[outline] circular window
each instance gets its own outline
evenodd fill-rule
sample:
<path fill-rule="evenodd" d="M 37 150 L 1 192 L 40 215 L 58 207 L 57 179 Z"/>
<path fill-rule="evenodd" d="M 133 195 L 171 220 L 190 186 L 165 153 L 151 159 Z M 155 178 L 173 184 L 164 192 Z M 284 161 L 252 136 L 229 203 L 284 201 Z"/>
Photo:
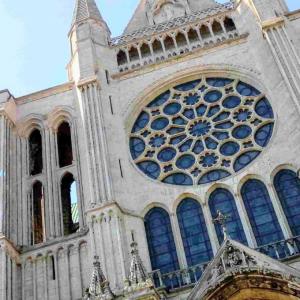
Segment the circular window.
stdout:
<path fill-rule="evenodd" d="M 168 184 L 181 185 L 200 185 L 220 180 L 236 173 L 252 162 L 268 144 L 272 135 L 274 124 L 274 115 L 270 104 L 264 95 L 255 88 L 239 80 L 227 78 L 203 78 L 172 87 L 157 97 L 142 109 L 132 128 L 130 136 L 130 149 L 133 160 L 139 169 L 149 177 Z"/>

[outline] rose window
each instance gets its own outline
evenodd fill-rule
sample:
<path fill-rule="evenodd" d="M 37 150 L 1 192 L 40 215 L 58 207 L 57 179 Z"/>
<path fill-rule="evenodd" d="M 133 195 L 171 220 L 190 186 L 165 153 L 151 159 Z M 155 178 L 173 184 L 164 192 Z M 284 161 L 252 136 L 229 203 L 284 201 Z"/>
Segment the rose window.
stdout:
<path fill-rule="evenodd" d="M 218 181 L 239 172 L 257 158 L 262 151 L 268 144 L 272 135 L 274 124 L 274 115 L 270 104 L 266 97 L 255 88 L 239 80 L 226 78 L 203 78 L 175 86 L 164 92 L 142 109 L 133 126 L 130 136 L 130 149 L 133 160 L 139 169 L 150 178 L 169 184 L 180 185 L 198 185 Z"/>

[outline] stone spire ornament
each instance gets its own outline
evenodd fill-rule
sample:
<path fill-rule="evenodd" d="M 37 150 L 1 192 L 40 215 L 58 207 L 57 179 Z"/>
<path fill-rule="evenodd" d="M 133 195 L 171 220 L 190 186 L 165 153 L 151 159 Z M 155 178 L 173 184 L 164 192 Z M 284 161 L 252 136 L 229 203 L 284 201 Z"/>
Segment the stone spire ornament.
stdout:
<path fill-rule="evenodd" d="M 88 289 L 84 298 L 86 300 L 109 300 L 114 299 L 114 296 L 110 288 L 110 287 L 109 283 L 104 275 L 100 265 L 99 258 L 98 256 L 95 256 L 93 266 L 94 266 L 90 285 Z"/>
<path fill-rule="evenodd" d="M 139 255 L 138 248 L 138 244 L 135 242 L 133 233 L 132 232 L 131 254 L 131 258 L 130 273 L 128 278 L 125 282 L 124 292 L 126 296 L 126 299 L 131 300 L 136 299 L 151 300 L 160 299 L 159 295 L 156 291 L 152 280 L 147 273 L 145 268 Z"/>

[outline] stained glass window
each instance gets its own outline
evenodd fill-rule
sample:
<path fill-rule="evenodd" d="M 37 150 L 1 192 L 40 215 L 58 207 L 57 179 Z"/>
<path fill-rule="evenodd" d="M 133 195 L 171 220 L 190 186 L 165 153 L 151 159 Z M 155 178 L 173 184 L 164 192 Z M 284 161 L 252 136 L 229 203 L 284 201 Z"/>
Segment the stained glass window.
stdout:
<path fill-rule="evenodd" d="M 204 217 L 202 209 L 200 205 L 196 200 L 189 198 L 183 200 L 180 204 L 177 209 L 177 216 L 180 228 L 181 235 L 183 242 L 186 257 L 188 266 L 191 266 L 207 262 L 211 260 L 213 256 L 210 240 L 208 235 Z"/>
<path fill-rule="evenodd" d="M 289 224 L 293 235 L 297 236 L 300 235 L 300 180 L 295 172 L 288 170 L 283 170 L 278 172 L 274 179 L 274 185 L 280 201 Z"/>
<path fill-rule="evenodd" d="M 250 221 L 257 244 L 260 246 L 275 242 L 282 240 L 284 237 L 273 206 L 268 192 L 266 187 L 263 182 L 255 179 L 249 179 L 243 186 L 241 191 L 246 210 Z"/>
<path fill-rule="evenodd" d="M 131 155 L 139 170 L 152 179 L 175 185 L 201 185 L 224 179 L 243 169 L 256 159 L 268 144 L 272 136 L 274 125 L 274 114 L 271 106 L 265 95 L 252 86 L 237 79 L 229 78 L 221 78 L 203 77 L 193 81 L 170 87 L 168 90 L 159 95 L 141 110 L 132 126 L 129 143 Z"/>
<path fill-rule="evenodd" d="M 168 273 L 179 269 L 179 267 L 175 244 L 171 226 L 170 219 L 168 213 L 164 209 L 160 208 L 154 208 L 149 211 L 145 217 L 145 225 L 146 233 L 152 268 L 152 270 L 159 270 L 163 273 Z"/>
<path fill-rule="evenodd" d="M 237 208 L 233 195 L 227 190 L 222 188 L 218 188 L 210 195 L 209 200 L 209 205 L 211 213 L 213 219 L 217 218 L 218 212 L 219 210 L 223 214 L 228 218 L 226 223 L 228 234 L 232 240 L 236 240 L 242 243 L 247 245 L 247 241 L 246 238 L 241 221 Z M 220 245 L 224 241 L 223 231 L 221 225 L 216 223 L 215 227 Z"/>

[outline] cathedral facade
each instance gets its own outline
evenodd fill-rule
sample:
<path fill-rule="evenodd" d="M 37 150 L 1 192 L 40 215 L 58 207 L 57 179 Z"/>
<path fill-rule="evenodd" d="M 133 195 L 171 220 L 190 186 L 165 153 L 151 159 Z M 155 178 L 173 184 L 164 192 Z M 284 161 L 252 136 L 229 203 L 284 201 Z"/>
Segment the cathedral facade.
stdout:
<path fill-rule="evenodd" d="M 0 91 L 0 300 L 159 299 L 219 300 L 232 299 L 300 299 L 300 11 L 289 12 L 285 0 L 233 0 L 222 5 L 213 0 L 141 0 L 122 36 L 113 38 L 94 0 L 77 0 L 69 36 L 71 56 L 67 69 L 69 82 L 17 98 L 7 90 Z"/>

